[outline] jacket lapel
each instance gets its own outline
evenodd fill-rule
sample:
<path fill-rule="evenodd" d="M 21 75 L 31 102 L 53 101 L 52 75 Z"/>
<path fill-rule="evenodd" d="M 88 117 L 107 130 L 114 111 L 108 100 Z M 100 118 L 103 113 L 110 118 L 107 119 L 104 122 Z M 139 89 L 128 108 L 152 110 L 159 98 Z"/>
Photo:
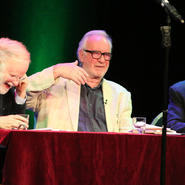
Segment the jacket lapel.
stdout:
<path fill-rule="evenodd" d="M 112 98 L 113 98 L 112 95 L 112 90 L 109 85 L 106 81 L 104 78 L 103 83 L 103 87 L 102 85 L 104 101 L 105 109 L 105 114 L 106 118 L 107 128 L 109 132 L 113 131 L 113 118 L 111 113 L 112 101 L 113 103 Z"/>
<path fill-rule="evenodd" d="M 80 98 L 80 86 L 76 84 L 72 81 L 67 81 L 67 95 L 69 107 L 70 117 L 71 115 L 71 120 L 74 131 L 77 131 L 78 125 L 79 112 Z"/>

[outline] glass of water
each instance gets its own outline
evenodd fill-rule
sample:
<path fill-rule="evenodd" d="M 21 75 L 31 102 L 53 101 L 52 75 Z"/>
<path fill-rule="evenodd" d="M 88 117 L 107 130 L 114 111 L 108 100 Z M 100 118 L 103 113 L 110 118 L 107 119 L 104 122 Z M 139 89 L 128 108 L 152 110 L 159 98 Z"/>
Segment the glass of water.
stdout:
<path fill-rule="evenodd" d="M 27 119 L 28 123 L 29 126 L 29 114 L 16 114 L 23 117 Z M 27 130 L 26 126 L 24 124 L 20 124 L 18 128 L 17 129 Z"/>
<path fill-rule="evenodd" d="M 145 133 L 146 123 L 146 117 L 133 117 L 132 120 L 134 126 L 139 132 L 140 133 Z"/>

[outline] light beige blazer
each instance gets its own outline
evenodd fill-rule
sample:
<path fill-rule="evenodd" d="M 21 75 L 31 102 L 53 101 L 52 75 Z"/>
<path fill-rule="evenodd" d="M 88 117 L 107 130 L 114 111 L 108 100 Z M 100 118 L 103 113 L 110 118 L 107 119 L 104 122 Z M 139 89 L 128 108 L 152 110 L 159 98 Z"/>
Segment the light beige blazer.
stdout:
<path fill-rule="evenodd" d="M 70 131 L 77 131 L 78 127 L 79 112 L 80 100 L 80 86 L 76 84 L 73 81 L 59 77 L 57 80 L 54 80 L 52 67 L 44 70 L 29 77 L 29 84 L 27 90 L 27 99 L 26 106 L 27 104 L 27 109 L 31 109 L 38 114 L 37 121 L 37 128 L 49 128 L 65 130 Z M 132 128 L 131 111 L 132 113 L 131 94 L 125 88 L 111 81 L 103 79 L 103 84 L 102 86 L 104 102 L 107 127 L 109 132 L 126 132 Z"/>

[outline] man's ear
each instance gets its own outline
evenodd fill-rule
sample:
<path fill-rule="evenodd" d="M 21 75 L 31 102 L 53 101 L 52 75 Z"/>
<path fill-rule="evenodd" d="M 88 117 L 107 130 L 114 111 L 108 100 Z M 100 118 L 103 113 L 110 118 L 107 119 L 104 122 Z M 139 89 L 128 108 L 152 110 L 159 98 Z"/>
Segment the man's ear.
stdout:
<path fill-rule="evenodd" d="M 81 50 L 83 49 L 79 50 L 79 56 L 80 60 L 83 58 L 84 54 L 85 53 Z"/>

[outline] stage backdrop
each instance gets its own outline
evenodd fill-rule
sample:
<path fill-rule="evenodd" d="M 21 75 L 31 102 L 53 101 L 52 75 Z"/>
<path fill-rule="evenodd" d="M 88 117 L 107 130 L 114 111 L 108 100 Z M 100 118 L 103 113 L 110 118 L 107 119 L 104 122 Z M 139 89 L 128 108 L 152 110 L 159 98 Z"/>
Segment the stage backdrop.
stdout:
<path fill-rule="evenodd" d="M 161 39 L 160 26 L 166 25 L 166 15 L 158 0 L 147 1 L 149 0 L 137 1 L 137 0 L 121 2 L 112 0 L 96 0 L 92 1 L 88 0 L 85 1 L 67 0 L 7 0 L 1 2 L 0 20 L 1 22 L 0 37 L 8 37 L 23 42 L 27 47 L 31 54 L 31 64 L 27 74 L 30 75 L 52 65 L 61 62 L 73 62 L 76 58 L 76 51 L 79 41 L 85 32 L 94 29 L 104 29 L 112 36 L 113 42 L 113 56 L 109 70 L 105 77 L 118 83 L 127 88 L 132 93 L 133 109 L 133 116 L 146 116 L 149 123 L 162 110 L 163 102 L 163 93 L 164 57 L 163 55 L 164 51 L 161 46 Z M 183 25 L 172 19 L 172 47 L 170 52 L 169 75 L 169 81 L 166 82 L 168 86 L 180 80 L 184 80 L 185 55 L 184 48 L 184 37 L 185 29 Z M 185 17 L 183 3 L 182 1 L 170 2 L 176 7 L 183 17 Z M 31 128 L 33 123 L 33 118 L 31 115 Z"/>

